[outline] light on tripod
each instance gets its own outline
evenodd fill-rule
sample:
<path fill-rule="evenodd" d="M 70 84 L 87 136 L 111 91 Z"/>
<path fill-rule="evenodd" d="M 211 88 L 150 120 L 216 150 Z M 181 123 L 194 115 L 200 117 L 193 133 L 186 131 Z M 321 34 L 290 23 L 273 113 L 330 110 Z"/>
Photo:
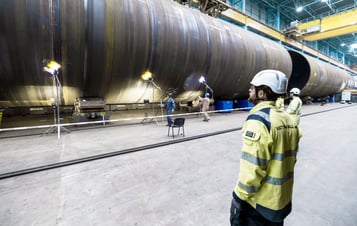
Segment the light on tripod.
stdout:
<path fill-rule="evenodd" d="M 141 76 L 142 80 L 146 81 L 150 80 L 149 81 L 153 79 L 153 74 L 149 71 L 145 71 Z"/>
<path fill-rule="evenodd" d="M 204 76 L 202 76 L 199 78 L 199 82 L 203 84 L 206 84 L 206 80 L 205 80 Z"/>
<path fill-rule="evenodd" d="M 153 116 L 151 120 L 150 121 L 152 120 L 156 122 L 158 125 L 158 123 L 155 118 L 156 113 L 155 110 L 155 101 L 155 87 L 160 93 L 160 100 L 161 116 L 161 118 L 163 114 L 162 103 L 162 97 L 161 93 L 162 91 L 160 87 L 154 82 L 154 77 L 153 73 L 148 70 L 141 75 L 141 79 L 145 81 L 148 81 L 149 85 L 150 83 L 152 87 L 152 108 L 152 114 Z M 145 100 L 144 99 L 144 103 L 149 103 L 149 99 Z M 143 122 L 148 119 L 147 115 L 143 120 L 142 122 Z"/>
<path fill-rule="evenodd" d="M 44 68 L 43 66 L 43 70 L 46 72 L 51 73 L 49 74 L 54 75 L 58 73 L 58 71 L 61 67 L 62 66 L 55 61 L 50 61 Z"/>
<path fill-rule="evenodd" d="M 204 85 L 205 85 L 206 89 L 206 92 L 204 93 L 207 93 L 207 89 L 209 89 L 213 94 L 213 91 L 211 87 L 208 86 L 210 85 L 208 85 L 204 76 L 202 76 L 199 78 L 199 82 Z"/>
<path fill-rule="evenodd" d="M 61 87 L 61 85 L 60 81 L 58 77 L 59 70 L 61 67 L 61 65 L 57 63 L 58 62 L 51 60 L 53 61 L 49 61 L 43 68 L 43 71 L 47 72 L 53 76 L 54 81 L 54 85 L 56 89 L 56 99 L 51 100 L 51 106 L 54 111 L 54 120 L 57 125 L 56 127 L 53 127 L 49 129 L 49 130 L 45 132 L 48 133 L 57 127 L 58 135 L 58 139 L 60 139 L 60 113 L 59 109 L 60 99 L 59 95 Z M 63 128 L 65 131 L 69 131 L 67 129 Z M 44 61 L 45 62 L 48 60 Z M 57 116 L 56 114 L 57 112 Z M 57 122 L 56 120 L 57 118 Z"/>

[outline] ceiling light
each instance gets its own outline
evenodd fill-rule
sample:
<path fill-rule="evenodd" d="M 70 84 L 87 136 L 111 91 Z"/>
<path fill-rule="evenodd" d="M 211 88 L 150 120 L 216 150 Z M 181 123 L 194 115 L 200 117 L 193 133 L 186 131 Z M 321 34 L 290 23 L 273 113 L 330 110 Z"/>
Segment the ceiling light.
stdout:
<path fill-rule="evenodd" d="M 351 44 L 350 46 L 352 49 L 356 49 L 357 47 L 357 43 L 353 43 L 355 44 Z"/>
<path fill-rule="evenodd" d="M 300 6 L 296 8 L 296 12 L 301 12 L 303 10 L 303 6 Z"/>

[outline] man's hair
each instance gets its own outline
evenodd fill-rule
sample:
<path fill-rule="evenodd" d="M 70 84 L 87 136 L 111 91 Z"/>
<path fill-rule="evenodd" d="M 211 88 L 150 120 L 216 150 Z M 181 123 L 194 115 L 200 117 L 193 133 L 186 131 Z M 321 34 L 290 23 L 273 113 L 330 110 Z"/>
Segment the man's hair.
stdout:
<path fill-rule="evenodd" d="M 266 100 L 271 101 L 276 101 L 278 97 L 282 96 L 284 95 L 274 93 L 271 89 L 271 88 L 265 85 L 263 85 L 255 87 L 258 93 L 259 90 L 263 90 L 266 95 Z"/>

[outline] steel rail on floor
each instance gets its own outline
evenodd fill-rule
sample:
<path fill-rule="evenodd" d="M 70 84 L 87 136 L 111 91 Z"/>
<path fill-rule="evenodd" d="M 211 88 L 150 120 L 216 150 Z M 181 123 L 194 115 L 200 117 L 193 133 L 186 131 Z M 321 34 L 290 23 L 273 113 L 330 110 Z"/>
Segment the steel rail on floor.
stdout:
<path fill-rule="evenodd" d="M 91 156 L 79 158 L 77 159 L 60 162 L 36 167 L 29 168 L 21 170 L 0 174 L 0 180 L 6 179 L 19 176 L 40 172 L 68 166 L 84 163 L 112 157 L 135 152 L 156 148 L 183 142 L 214 136 L 241 130 L 243 128 L 241 127 L 234 128 L 208 133 L 177 139 L 142 146 L 120 150 Z M 344 106 L 340 108 L 336 108 L 319 111 L 311 113 L 302 114 L 301 117 L 305 117 L 308 116 L 345 108 Z"/>
<path fill-rule="evenodd" d="M 243 127 L 239 127 L 230 129 L 209 133 L 188 137 L 152 144 L 116 151 L 85 157 L 80 158 L 56 163 L 20 170 L 7 173 L 0 174 L 0 180 L 24 175 L 49 170 L 82 163 L 113 157 L 120 155 L 141 151 L 156 148 L 174 144 L 202 138 L 218 135 L 235 131 L 239 130 Z"/>

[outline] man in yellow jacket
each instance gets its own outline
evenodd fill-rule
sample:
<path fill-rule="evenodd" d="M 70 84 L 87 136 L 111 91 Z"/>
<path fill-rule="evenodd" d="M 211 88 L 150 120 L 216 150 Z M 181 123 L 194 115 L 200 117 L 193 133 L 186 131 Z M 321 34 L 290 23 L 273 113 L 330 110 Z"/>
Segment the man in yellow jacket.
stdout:
<path fill-rule="evenodd" d="M 300 94 L 300 89 L 296 88 L 293 88 L 290 90 L 290 94 L 291 100 L 286 110 L 295 120 L 298 125 L 300 121 L 300 117 L 301 113 L 300 113 L 302 106 L 302 101 L 299 96 Z"/>
<path fill-rule="evenodd" d="M 284 110 L 276 108 L 275 101 L 279 96 L 283 96 L 286 92 L 288 81 L 284 73 L 274 70 L 264 70 L 255 75 L 251 82 L 251 87 L 249 90 L 249 101 L 255 105 L 251 110 L 243 127 L 243 144 L 240 163 L 240 170 L 237 184 L 234 189 L 231 210 L 230 220 L 231 226 L 249 226 L 253 225 L 272 226 L 283 225 L 284 218 L 291 212 L 293 185 L 294 168 L 298 149 L 298 145 L 301 135 L 301 130 L 292 118 Z"/>

